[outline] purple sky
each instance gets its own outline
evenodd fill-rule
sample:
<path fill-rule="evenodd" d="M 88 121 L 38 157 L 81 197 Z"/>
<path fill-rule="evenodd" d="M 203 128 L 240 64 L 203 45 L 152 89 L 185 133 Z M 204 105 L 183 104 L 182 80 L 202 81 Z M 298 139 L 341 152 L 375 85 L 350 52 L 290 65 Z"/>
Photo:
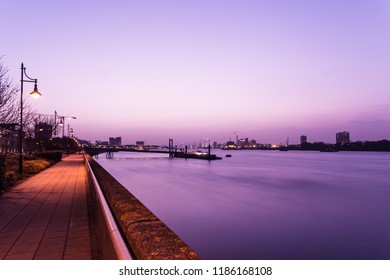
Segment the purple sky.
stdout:
<path fill-rule="evenodd" d="M 386 0 L 266 1 L 257 0 L 129 1 L 89 1 L 1 0 L 1 33 L 0 55 L 18 85 L 20 77 L 20 63 L 24 62 L 29 76 L 37 78 L 43 97 L 33 104 L 40 113 L 76 116 L 77 120 L 68 120 L 77 137 L 90 140 L 106 140 L 111 136 L 122 136 L 123 144 L 131 144 L 143 139 L 149 144 L 163 144 L 173 137 L 176 143 L 186 143 L 205 138 L 222 142 L 235 137 L 234 132 L 262 143 L 281 143 L 290 137 L 290 143 L 298 143 L 300 135 L 305 134 L 310 142 L 318 141 L 335 142 L 335 132 L 348 130 L 353 140 L 371 140 L 390 139 L 390 2 Z"/>

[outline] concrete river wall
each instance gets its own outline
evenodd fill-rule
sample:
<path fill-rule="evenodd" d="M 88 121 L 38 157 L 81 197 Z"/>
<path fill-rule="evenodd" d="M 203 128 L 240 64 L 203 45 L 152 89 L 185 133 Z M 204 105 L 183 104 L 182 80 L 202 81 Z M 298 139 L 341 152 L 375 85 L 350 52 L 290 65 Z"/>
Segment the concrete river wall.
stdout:
<path fill-rule="evenodd" d="M 93 176 L 98 183 L 107 203 L 111 213 L 119 230 L 118 234 L 122 236 L 125 244 L 133 259 L 156 260 L 192 260 L 201 259 L 199 255 L 193 250 L 133 195 L 92 158 L 87 154 L 85 158 L 88 177 L 90 184 L 90 193 L 92 200 L 93 215 L 91 217 L 97 232 L 97 241 L 99 249 L 103 259 L 113 259 L 128 258 L 119 255 L 117 248 L 122 246 L 116 244 L 116 238 L 109 229 L 107 219 L 103 219 L 104 211 L 98 202 L 100 196 L 92 186 Z"/>

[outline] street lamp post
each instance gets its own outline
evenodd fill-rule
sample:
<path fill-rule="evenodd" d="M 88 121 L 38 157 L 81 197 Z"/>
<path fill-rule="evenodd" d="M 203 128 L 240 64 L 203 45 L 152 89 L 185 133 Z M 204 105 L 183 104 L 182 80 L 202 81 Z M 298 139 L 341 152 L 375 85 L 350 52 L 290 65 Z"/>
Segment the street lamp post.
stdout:
<path fill-rule="evenodd" d="M 26 67 L 25 69 L 23 62 L 21 65 L 21 90 L 20 111 L 20 118 L 19 139 L 19 174 L 22 175 L 23 171 L 23 83 L 26 82 L 33 82 L 34 84 L 34 88 L 33 92 L 29 93 L 34 97 L 38 97 L 42 94 L 38 92 L 37 85 L 37 79 L 33 79 L 29 77 L 26 73 Z"/>
<path fill-rule="evenodd" d="M 55 111 L 55 115 L 54 126 L 54 135 L 56 138 L 57 132 L 57 111 Z"/>
<path fill-rule="evenodd" d="M 72 116 L 58 116 L 56 113 L 56 117 L 60 118 L 59 126 L 63 127 L 62 128 L 62 137 L 65 137 L 65 119 L 76 119 L 76 117 Z M 68 136 L 69 134 L 69 124 L 68 126 Z"/>

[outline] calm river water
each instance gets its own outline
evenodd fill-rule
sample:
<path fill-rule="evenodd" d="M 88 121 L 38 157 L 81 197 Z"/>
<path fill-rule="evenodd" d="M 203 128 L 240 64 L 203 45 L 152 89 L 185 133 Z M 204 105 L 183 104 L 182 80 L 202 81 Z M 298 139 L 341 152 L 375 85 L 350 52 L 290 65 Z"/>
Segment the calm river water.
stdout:
<path fill-rule="evenodd" d="M 100 155 L 99 163 L 140 200 L 188 244 L 205 259 L 390 259 L 390 153 L 370 153 L 350 152 L 328 153 L 292 151 L 285 152 L 273 151 L 229 151 L 215 150 L 211 152 L 221 156 L 230 153 L 233 157 L 211 162 L 194 159 L 168 159 L 166 155 L 139 153 L 116 153 L 114 159 L 107 159 Z"/>

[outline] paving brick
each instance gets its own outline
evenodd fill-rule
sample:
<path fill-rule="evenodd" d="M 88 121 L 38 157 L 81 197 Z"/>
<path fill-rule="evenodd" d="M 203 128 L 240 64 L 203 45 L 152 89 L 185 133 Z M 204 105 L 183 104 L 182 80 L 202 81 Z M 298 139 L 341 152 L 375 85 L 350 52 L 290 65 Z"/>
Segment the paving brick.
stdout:
<path fill-rule="evenodd" d="M 8 254 L 16 254 L 31 253 L 35 253 L 38 247 L 38 243 L 37 242 L 23 243 L 19 243 L 17 242 L 11 249 Z"/>
<path fill-rule="evenodd" d="M 12 243 L 12 244 L 18 239 L 20 235 L 18 235 L 13 232 L 0 232 L 0 244 L 2 245 Z"/>
<path fill-rule="evenodd" d="M 38 249 L 34 257 L 34 259 L 53 259 L 58 260 L 63 259 L 65 248 L 64 244 L 58 243 L 59 244 L 45 245 L 41 245 Z"/>
<path fill-rule="evenodd" d="M 53 231 L 49 232 L 47 230 L 44 236 L 44 239 L 61 238 L 66 237 L 68 233 L 66 230 L 64 231 Z"/>
<path fill-rule="evenodd" d="M 47 253 L 47 252 L 40 254 L 36 254 L 33 259 L 36 260 L 60 260 L 64 259 L 63 256 L 63 252 L 57 251 L 58 252 L 53 252 Z"/>
<path fill-rule="evenodd" d="M 4 258 L 9 251 L 11 247 L 11 245 L 7 244 L 3 245 L 0 245 L 0 260 Z"/>
<path fill-rule="evenodd" d="M 91 258 L 91 254 L 89 253 L 75 253 L 77 254 L 72 254 L 66 255 L 64 256 L 64 260 L 90 260 Z"/>
<path fill-rule="evenodd" d="M 3 259 L 8 260 L 32 260 L 34 256 L 34 253 L 32 252 L 28 252 L 26 253 L 13 254 L 9 254 Z"/>

